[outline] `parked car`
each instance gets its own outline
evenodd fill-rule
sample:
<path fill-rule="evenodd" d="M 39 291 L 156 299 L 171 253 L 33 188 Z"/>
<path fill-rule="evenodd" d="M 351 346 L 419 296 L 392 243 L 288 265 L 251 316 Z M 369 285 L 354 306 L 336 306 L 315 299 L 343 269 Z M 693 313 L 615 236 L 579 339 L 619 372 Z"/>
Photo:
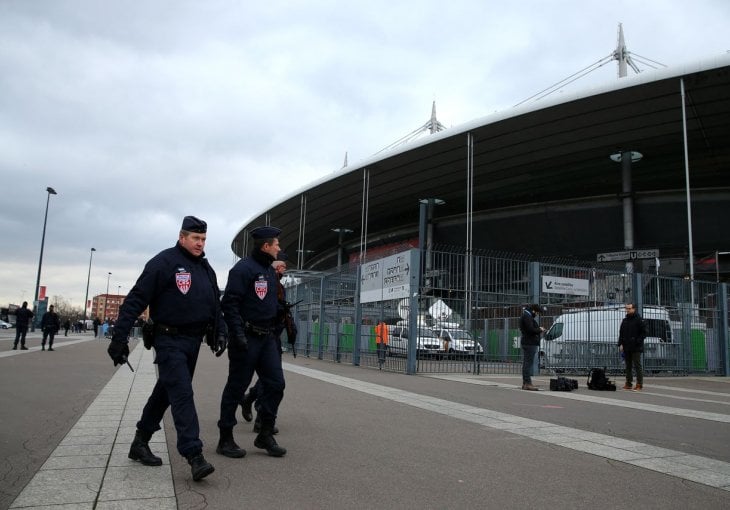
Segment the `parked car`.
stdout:
<path fill-rule="evenodd" d="M 474 341 L 469 331 L 463 329 L 447 328 L 440 327 L 433 330 L 437 337 L 441 339 L 442 343 L 442 349 L 447 356 L 453 359 L 458 358 L 473 357 L 476 349 L 477 358 L 483 356 L 483 349 L 480 344 Z"/>
<path fill-rule="evenodd" d="M 0 321 L 0 329 L 9 329 L 14 327 L 14 325 L 8 322 L 1 320 Z"/>
<path fill-rule="evenodd" d="M 426 326 L 419 326 L 417 330 L 417 342 L 416 346 L 417 352 L 417 357 L 421 358 L 437 356 L 443 353 L 441 341 L 432 329 Z M 389 356 L 407 356 L 408 348 L 409 328 L 404 326 L 396 326 L 391 329 L 389 337 L 389 343 L 387 348 Z"/>

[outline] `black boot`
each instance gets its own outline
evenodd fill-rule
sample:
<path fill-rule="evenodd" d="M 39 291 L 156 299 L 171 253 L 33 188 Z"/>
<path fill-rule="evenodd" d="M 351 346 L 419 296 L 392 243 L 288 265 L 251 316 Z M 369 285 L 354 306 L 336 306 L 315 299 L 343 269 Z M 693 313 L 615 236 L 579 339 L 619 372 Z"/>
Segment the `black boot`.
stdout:
<path fill-rule="evenodd" d="M 206 461 L 201 452 L 196 454 L 187 455 L 187 460 L 191 467 L 192 476 L 194 481 L 198 481 L 210 474 L 214 472 L 214 467 Z"/>
<path fill-rule="evenodd" d="M 254 423 L 253 432 L 256 433 L 260 433 L 261 431 L 261 419 L 257 413 L 256 419 Z M 275 424 L 273 427 L 272 434 L 275 435 L 279 433 L 279 429 Z"/>
<path fill-rule="evenodd" d="M 250 390 L 249 392 L 245 394 L 243 400 L 241 401 L 242 415 L 245 421 L 251 422 L 253 418 L 252 413 L 252 405 L 254 400 L 251 396 Z"/>
<path fill-rule="evenodd" d="M 261 431 L 257 436 L 253 444 L 258 448 L 265 449 L 270 456 L 281 457 L 286 454 L 286 449 L 279 446 L 273 436 L 273 424 L 262 422 Z"/>
<path fill-rule="evenodd" d="M 218 445 L 215 452 L 230 458 L 241 458 L 246 455 L 246 451 L 238 446 L 235 442 L 232 433 L 232 429 L 220 429 L 220 437 Z"/>
<path fill-rule="evenodd" d="M 154 455 L 151 451 L 148 444 L 152 434 L 138 430 L 132 443 L 128 454 L 128 458 L 140 462 L 144 465 L 151 466 L 158 466 L 162 465 L 162 459 Z"/>

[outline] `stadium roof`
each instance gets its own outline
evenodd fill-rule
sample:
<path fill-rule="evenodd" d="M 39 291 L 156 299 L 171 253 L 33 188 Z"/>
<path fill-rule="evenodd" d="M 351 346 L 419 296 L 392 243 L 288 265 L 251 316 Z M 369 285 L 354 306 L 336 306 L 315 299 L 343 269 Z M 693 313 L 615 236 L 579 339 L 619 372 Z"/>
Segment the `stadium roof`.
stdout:
<path fill-rule="evenodd" d="M 541 101 L 478 119 L 434 134 L 342 170 L 288 196 L 246 222 L 231 243 L 235 254 L 242 257 L 248 250 L 248 231 L 257 225 L 270 224 L 282 228 L 281 245 L 293 260 L 298 249 L 308 254 L 302 269 L 332 267 L 338 240 L 334 227 L 353 230 L 345 239 L 349 251 L 359 251 L 363 223 L 365 174 L 369 179 L 366 232 L 368 243 L 387 243 L 415 237 L 418 231 L 418 199 L 436 197 L 446 202 L 436 209 L 436 224 L 463 226 L 452 230 L 441 228 L 441 241 L 455 243 L 463 236 L 467 197 L 467 134 L 473 135 L 475 236 L 484 248 L 511 249 L 520 241 L 519 236 L 500 235 L 485 227 L 484 236 L 478 236 L 478 218 L 506 218 L 576 206 L 566 221 L 604 217 L 576 212 L 607 206 L 619 213 L 604 219 L 611 225 L 589 227 L 578 238 L 587 240 L 585 250 L 573 248 L 573 254 L 589 254 L 592 250 L 618 248 L 622 237 L 621 208 L 622 186 L 621 166 L 610 159 L 609 155 L 626 150 L 639 151 L 644 157 L 632 167 L 633 195 L 645 202 L 666 203 L 666 207 L 646 207 L 642 222 L 666 233 L 666 240 L 651 238 L 652 244 L 662 244 L 665 253 L 678 253 L 687 248 L 686 205 L 686 181 L 681 77 L 684 86 L 689 173 L 693 199 L 706 200 L 708 207 L 697 212 L 700 219 L 695 239 L 702 251 L 730 249 L 728 229 L 716 222 L 720 212 L 730 213 L 730 54 L 676 68 L 652 71 L 621 79 L 606 86 L 551 100 Z M 570 226 L 555 227 L 555 219 L 543 219 L 536 228 L 556 228 L 559 239 L 570 239 Z M 684 218 L 684 224 L 666 224 L 669 212 L 674 219 Z M 551 249 L 548 240 L 536 248 Z M 713 225 L 707 225 L 707 218 L 714 218 Z"/>

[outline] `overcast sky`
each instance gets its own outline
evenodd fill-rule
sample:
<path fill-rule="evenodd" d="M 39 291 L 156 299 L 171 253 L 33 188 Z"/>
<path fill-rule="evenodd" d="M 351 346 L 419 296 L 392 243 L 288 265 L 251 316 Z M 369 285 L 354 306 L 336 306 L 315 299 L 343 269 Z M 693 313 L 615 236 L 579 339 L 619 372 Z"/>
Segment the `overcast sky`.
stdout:
<path fill-rule="evenodd" d="M 34 298 L 48 185 L 58 192 L 50 201 L 41 280 L 51 298 L 61 296 L 80 308 L 85 296 L 90 249 L 95 247 L 88 296 L 105 293 L 109 271 L 109 293 L 128 293 L 147 260 L 176 241 L 182 217 L 191 213 L 209 222 L 206 253 L 223 287 L 235 258 L 229 244 L 245 222 L 298 189 L 341 169 L 347 151 L 351 167 L 427 122 L 435 100 L 439 121 L 451 127 L 510 107 L 612 53 L 616 45 L 618 23 L 623 23 L 627 47 L 634 54 L 672 66 L 715 56 L 729 51 L 730 2 L 724 0 L 560 1 L 423 0 L 410 2 L 321 0 L 249 2 L 234 0 L 0 0 L 0 307 Z M 618 79 L 615 62 L 564 89 L 570 93 Z"/>

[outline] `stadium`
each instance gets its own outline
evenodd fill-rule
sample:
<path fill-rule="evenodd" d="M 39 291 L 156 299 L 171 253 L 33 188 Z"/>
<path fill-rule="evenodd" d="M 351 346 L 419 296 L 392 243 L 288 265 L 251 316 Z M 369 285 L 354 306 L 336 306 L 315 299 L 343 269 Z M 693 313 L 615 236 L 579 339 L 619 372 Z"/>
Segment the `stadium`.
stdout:
<path fill-rule="evenodd" d="M 296 252 L 298 269 L 324 269 L 336 266 L 340 250 L 346 255 L 418 238 L 420 200 L 433 198 L 438 205 L 429 209 L 430 244 L 467 246 L 467 221 L 473 224 L 473 248 L 518 253 L 533 253 L 595 261 L 597 254 L 628 249 L 658 249 L 663 269 L 674 274 L 688 274 L 690 249 L 698 258 L 730 249 L 730 231 L 720 224 L 730 210 L 730 56 L 726 55 L 683 67 L 654 71 L 620 79 L 602 88 L 516 108 L 445 130 L 344 169 L 274 204 L 245 223 L 232 242 L 233 252 L 240 257 L 247 254 L 248 231 L 258 225 L 271 224 L 283 229 L 282 247 L 290 256 Z M 642 156 L 627 170 L 614 158 L 628 151 Z M 627 226 L 624 210 L 627 200 L 634 220 Z M 625 229 L 633 227 L 633 244 L 627 247 Z M 530 243 L 525 243 L 525 231 L 530 233 Z"/>
<path fill-rule="evenodd" d="M 294 275 L 306 277 L 350 270 L 350 276 L 309 285 L 315 297 L 298 309 L 306 334 L 306 348 L 327 352 L 342 335 L 368 336 L 366 326 L 380 320 L 397 322 L 402 303 L 392 302 L 371 309 L 359 305 L 353 266 L 414 247 L 439 252 L 422 259 L 419 286 L 419 315 L 438 299 L 448 303 L 462 326 L 478 336 L 486 354 L 499 359 L 520 356 L 508 342 L 515 326 L 486 323 L 519 313 L 519 304 L 532 301 L 560 305 L 547 313 L 555 317 L 569 306 L 610 306 L 629 300 L 668 309 L 673 330 L 662 341 L 674 342 L 673 369 L 727 372 L 726 328 L 715 327 L 727 323 L 726 286 L 714 285 L 730 277 L 730 231 L 720 223 L 730 211 L 730 54 L 623 78 L 601 87 L 524 104 L 397 146 L 316 182 L 274 204 L 248 220 L 232 240 L 232 251 L 241 258 L 250 252 L 249 230 L 260 225 L 275 225 L 283 230 L 280 241 Z M 581 266 L 584 271 L 543 266 L 540 273 L 590 279 L 591 296 L 551 296 L 540 290 L 539 277 L 522 259 Z M 469 255 L 502 254 L 507 261 L 494 271 L 485 258 L 472 270 Z M 696 330 L 707 338 L 708 354 L 692 355 Z M 331 329 L 326 334 L 317 324 L 320 314 Z M 363 352 L 374 352 L 372 338 L 365 341 Z M 468 256 L 456 262 L 442 251 Z M 707 285 L 683 285 L 682 281 L 704 280 Z M 348 341 L 355 358 L 358 342 Z"/>

